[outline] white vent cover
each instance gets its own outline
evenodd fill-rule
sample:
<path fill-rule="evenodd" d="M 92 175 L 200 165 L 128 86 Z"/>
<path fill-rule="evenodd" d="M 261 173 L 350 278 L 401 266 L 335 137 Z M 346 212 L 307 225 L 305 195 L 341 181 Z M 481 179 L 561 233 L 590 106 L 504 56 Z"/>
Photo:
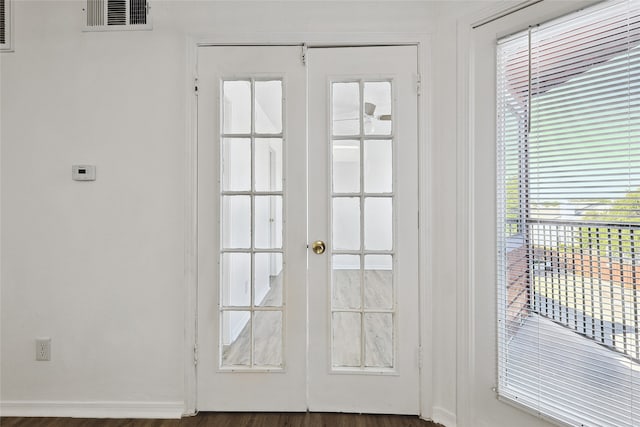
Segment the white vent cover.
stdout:
<path fill-rule="evenodd" d="M 0 51 L 8 51 L 12 50 L 11 41 L 11 0 L 0 0 Z"/>
<path fill-rule="evenodd" d="M 86 0 L 86 5 L 84 9 L 85 15 L 85 31 L 120 30 L 136 30 L 151 29 L 149 17 L 149 7 L 148 0 Z"/>

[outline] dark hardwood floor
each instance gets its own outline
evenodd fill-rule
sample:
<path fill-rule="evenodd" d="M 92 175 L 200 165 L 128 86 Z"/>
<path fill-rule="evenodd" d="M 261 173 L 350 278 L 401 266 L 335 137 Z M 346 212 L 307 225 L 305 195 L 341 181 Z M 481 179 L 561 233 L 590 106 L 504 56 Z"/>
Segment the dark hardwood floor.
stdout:
<path fill-rule="evenodd" d="M 0 418 L 0 426 L 5 427 L 146 427 L 437 427 L 437 424 L 421 420 L 415 416 L 381 415 L 340 414 L 332 413 L 201 413 L 194 417 L 187 417 L 179 420 L 123 419 L 90 419 L 68 418 L 22 418 L 6 417 Z"/>

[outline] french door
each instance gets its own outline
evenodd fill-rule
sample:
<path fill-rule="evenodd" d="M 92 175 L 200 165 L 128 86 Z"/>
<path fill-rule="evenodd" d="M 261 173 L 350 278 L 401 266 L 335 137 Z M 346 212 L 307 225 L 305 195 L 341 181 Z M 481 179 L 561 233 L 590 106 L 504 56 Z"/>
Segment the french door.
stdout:
<path fill-rule="evenodd" d="M 326 411 L 416 414 L 419 410 L 418 214 L 416 48 L 412 46 L 378 47 L 310 48 L 303 65 L 300 46 L 236 47 L 200 47 L 198 51 L 198 349 L 198 409 L 234 411 Z"/>

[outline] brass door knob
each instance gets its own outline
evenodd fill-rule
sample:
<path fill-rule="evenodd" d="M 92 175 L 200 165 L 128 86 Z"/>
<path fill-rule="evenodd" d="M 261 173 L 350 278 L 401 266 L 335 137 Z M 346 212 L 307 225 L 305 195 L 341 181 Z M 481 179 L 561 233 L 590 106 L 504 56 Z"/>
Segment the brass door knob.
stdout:
<path fill-rule="evenodd" d="M 325 251 L 326 247 L 324 242 L 319 240 L 312 243 L 312 250 L 317 254 L 323 254 Z"/>

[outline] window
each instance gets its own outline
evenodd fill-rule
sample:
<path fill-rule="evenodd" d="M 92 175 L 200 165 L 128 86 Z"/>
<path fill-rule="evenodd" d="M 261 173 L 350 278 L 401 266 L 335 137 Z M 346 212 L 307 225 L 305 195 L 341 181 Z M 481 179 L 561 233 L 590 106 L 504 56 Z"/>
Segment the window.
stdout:
<path fill-rule="evenodd" d="M 499 40 L 497 61 L 498 267 L 498 391 L 501 398 L 519 403 L 544 417 L 573 425 L 640 426 L 640 1 L 607 2 Z"/>
<path fill-rule="evenodd" d="M 85 31 L 124 30 L 138 30 L 151 29 L 149 17 L 149 7 L 148 0 L 87 0 L 84 8 L 85 16 Z"/>

